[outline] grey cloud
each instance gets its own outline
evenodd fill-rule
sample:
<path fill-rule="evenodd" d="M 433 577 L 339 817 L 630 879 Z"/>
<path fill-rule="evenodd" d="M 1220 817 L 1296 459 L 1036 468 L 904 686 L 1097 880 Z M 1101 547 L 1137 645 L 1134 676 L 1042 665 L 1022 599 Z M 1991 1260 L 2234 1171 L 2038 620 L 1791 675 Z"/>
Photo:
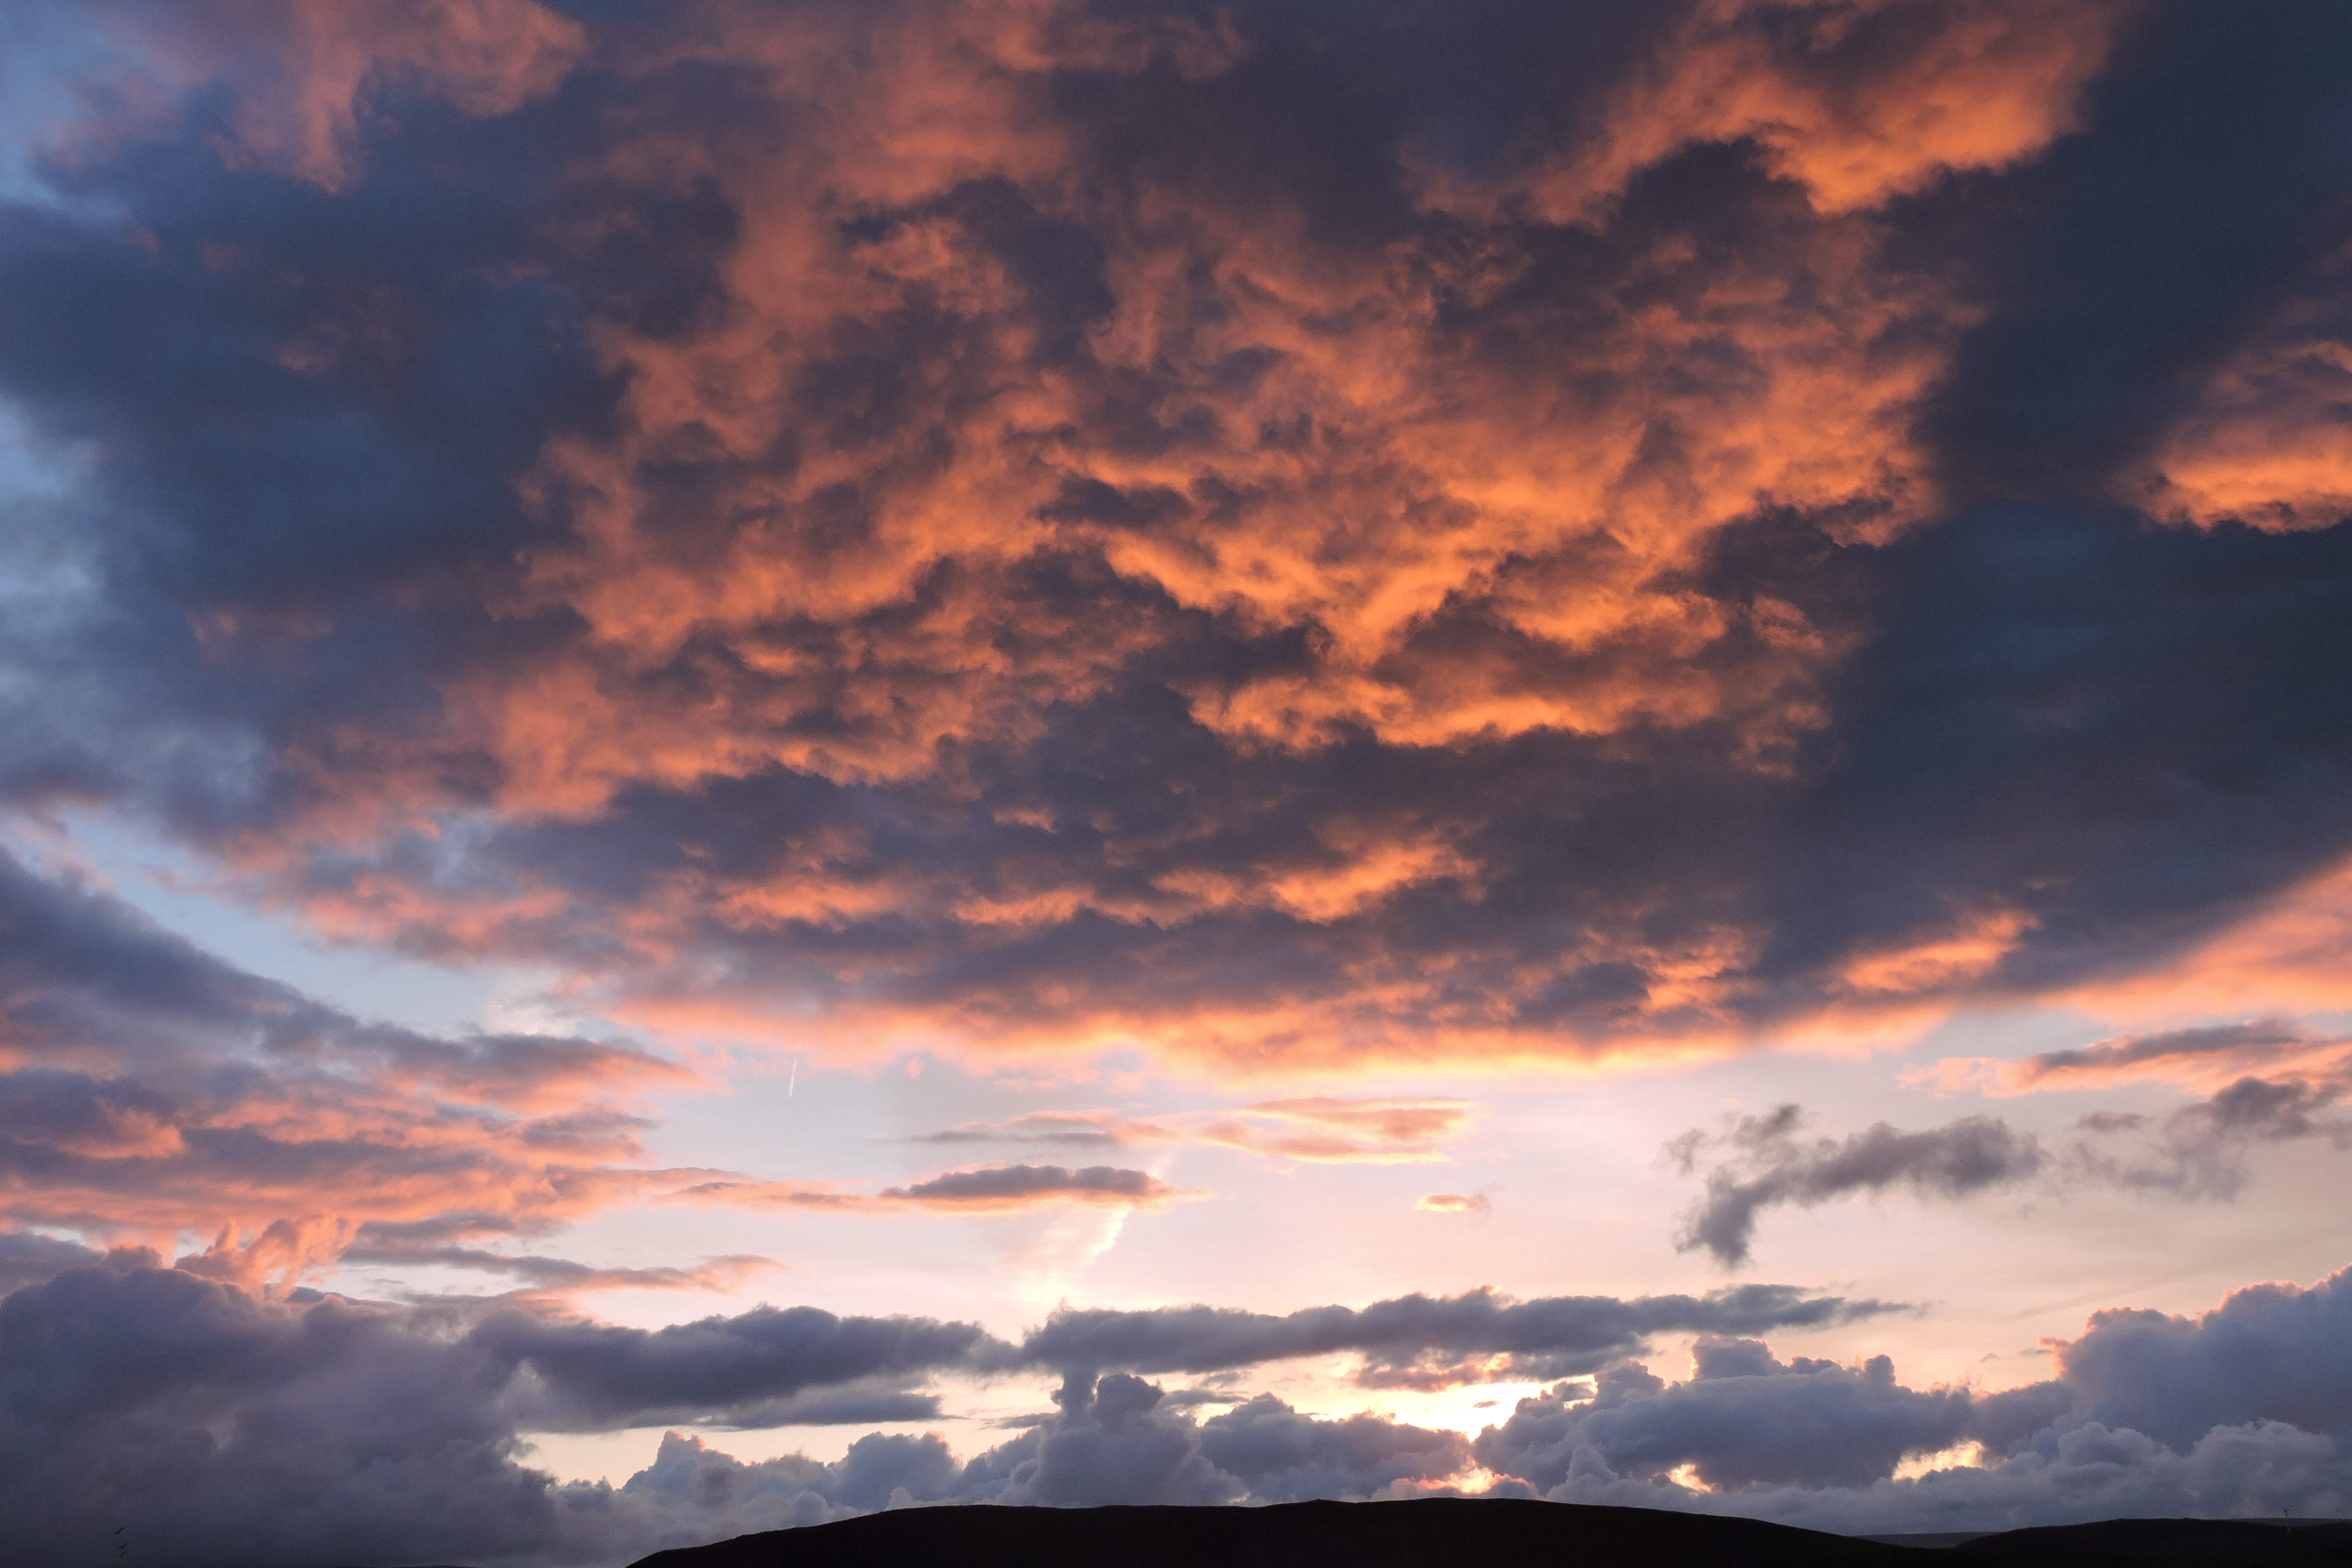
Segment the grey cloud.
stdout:
<path fill-rule="evenodd" d="M 1904 1387 L 1883 1357 L 1854 1367 L 1776 1355 L 1753 1339 L 1701 1335 L 1689 1380 L 1673 1384 L 1622 1361 L 1530 1399 L 1474 1441 L 1367 1415 L 1327 1422 L 1261 1394 L 1199 1421 L 1139 1376 L 1075 1372 L 1063 1379 L 1056 1410 L 1012 1439 L 960 1463 L 940 1436 L 867 1435 L 832 1465 L 793 1457 L 749 1465 L 674 1432 L 653 1465 L 621 1487 L 556 1483 L 525 1465 L 520 1438 L 564 1391 L 625 1422 L 662 1405 L 721 1422 L 761 1405 L 780 1421 L 868 1402 L 869 1420 L 930 1419 L 933 1407 L 887 1404 L 888 1380 L 932 1356 L 934 1371 L 975 1370 L 970 1331 L 956 1325 L 771 1311 L 653 1332 L 548 1321 L 522 1333 L 523 1315 L 371 1306 L 329 1298 L 270 1306 L 226 1286 L 122 1258 L 68 1269 L 0 1301 L 0 1351 L 16 1372 L 0 1383 L 0 1500 L 23 1551 L 69 1561 L 96 1519 L 127 1523 L 146 1560 L 188 1566 L 230 1558 L 264 1566 L 379 1556 L 529 1563 L 610 1563 L 733 1533 L 822 1521 L 873 1508 L 952 1501 L 1149 1502 L 1370 1497 L 1445 1484 L 1473 1459 L 1505 1475 L 1502 1494 L 1734 1512 L 1842 1530 L 1984 1529 L 2137 1512 L 2340 1511 L 2352 1499 L 2352 1473 L 2336 1445 L 2352 1436 L 2352 1269 L 2312 1289 L 2256 1286 L 2198 1319 L 2105 1311 L 2059 1352 L 2057 1379 L 2000 1394 Z M 1984 1463 L 1894 1481 L 1897 1461 L 1959 1444 L 1980 1445 Z M 1674 1478 L 1685 1464 L 1714 1489 L 1692 1490 Z"/>
<path fill-rule="evenodd" d="M 2341 1101 L 2345 1086 L 2332 1083 L 2315 1085 L 2295 1078 L 2273 1081 L 2248 1076 L 2203 1100 L 2174 1110 L 2156 1124 L 2156 1135 L 2139 1151 L 2117 1156 L 2087 1143 L 2078 1144 L 2067 1153 L 2070 1169 L 2084 1177 L 2128 1188 L 2192 1199 L 2234 1199 L 2248 1178 L 2247 1156 L 2257 1146 L 2322 1136 L 2339 1149 L 2352 1147 L 2352 1119 L 2322 1114 Z M 2085 1131 L 2101 1133 L 2140 1130 L 2152 1119 L 2137 1117 L 2100 1121 L 2085 1117 Z"/>
<path fill-rule="evenodd" d="M 1554 1500 L 1726 1513 L 1845 1533 L 1991 1531 L 2129 1517 L 2340 1517 L 2352 1499 L 2352 1477 L 2331 1440 L 2276 1422 L 2213 1428 L 2183 1453 L 2137 1432 L 2090 1422 L 2048 1427 L 2025 1448 L 1994 1464 L 1935 1470 L 1914 1480 L 1882 1479 L 1856 1488 L 1760 1487 L 1736 1493 L 1699 1492 L 1667 1480 L 1631 1481 L 1615 1476 L 1591 1448 L 1580 1452 L 1568 1479 L 1546 1494 Z"/>
<path fill-rule="evenodd" d="M 2238 1056 L 2268 1057 L 2279 1047 L 2305 1043 L 2308 1037 L 2285 1020 L 2271 1019 L 2248 1023 L 2173 1031 L 2105 1041 L 2088 1047 L 2046 1053 L 2024 1058 L 2016 1065 L 2021 1081 L 2030 1084 L 2084 1071 L 2102 1071 L 2160 1061 Z"/>
<path fill-rule="evenodd" d="M 402 1247 L 363 1243 L 343 1249 L 338 1261 L 344 1267 L 421 1265 L 509 1275 L 522 1280 L 526 1289 L 548 1290 L 616 1289 L 676 1289 L 732 1280 L 757 1269 L 778 1267 L 776 1260 L 760 1255 L 734 1254 L 706 1258 L 700 1265 L 636 1268 L 600 1267 L 552 1257 L 496 1253 L 479 1248 L 441 1246 Z"/>
<path fill-rule="evenodd" d="M 995 1123 L 969 1123 L 911 1138 L 907 1142 L 931 1144 L 1001 1143 L 1050 1145 L 1086 1148 L 1125 1148 L 1139 1138 L 1166 1138 L 1163 1130 L 1104 1114 L 1085 1112 L 1035 1112 Z"/>
<path fill-rule="evenodd" d="M 1675 1242 L 1680 1250 L 1705 1249 L 1729 1267 L 1748 1261 L 1760 1213 L 1778 1205 L 1809 1206 L 1859 1194 L 1877 1194 L 1900 1187 L 1922 1198 L 1958 1199 L 2045 1178 L 2058 1184 L 2094 1184 L 2195 1199 L 2233 1198 L 2247 1178 L 2246 1156 L 2258 1145 L 2323 1136 L 2340 1148 L 2352 1147 L 2352 1120 L 2323 1114 L 2341 1100 L 2343 1086 L 2291 1079 L 2273 1081 L 2251 1077 L 2158 1119 L 2142 1113 L 2093 1112 L 2076 1119 L 2075 1131 L 2085 1134 L 2054 1152 L 1998 1117 L 1971 1116 L 1935 1128 L 1907 1132 L 1883 1122 L 1841 1139 L 1803 1139 L 1801 1108 L 1784 1104 L 1767 1115 L 1737 1118 L 1719 1135 L 1695 1129 L 1668 1142 L 1664 1156 L 1687 1174 L 1707 1163 L 1704 1194 L 1686 1214 Z M 2152 1131 L 2153 1135 L 2119 1153 L 2090 1140 Z"/>
<path fill-rule="evenodd" d="M 970 1462 L 962 1479 L 966 1492 L 998 1502 L 1048 1505 L 1160 1504 L 1200 1505 L 1236 1501 L 1247 1494 L 1246 1484 L 1220 1469 L 1201 1452 L 1200 1434 L 1188 1419 L 1155 1415 L 1161 1391 L 1133 1375 L 1077 1373 L 1066 1378 L 1056 1401 L 1060 1410 L 1053 1419 Z"/>
<path fill-rule="evenodd" d="M 70 1268 L 97 1263 L 103 1256 L 100 1252 L 79 1244 L 32 1232 L 0 1231 L 0 1299 L 26 1285 L 39 1283 Z"/>
<path fill-rule="evenodd" d="M 1856 1368 L 1800 1357 L 1783 1365 L 1759 1342 L 1703 1340 L 1695 1347 L 1692 1380 L 1669 1386 L 1637 1364 L 1609 1369 L 1591 1385 L 1569 1384 L 1520 1403 L 1507 1423 L 1482 1433 L 1475 1451 L 1481 1464 L 1547 1489 L 1566 1483 L 1582 1454 L 1591 1454 L 1615 1476 L 1649 1482 L 1687 1464 L 1708 1487 L 1735 1490 L 1763 1485 L 1838 1488 L 1862 1486 L 1889 1475 L 1903 1458 L 1983 1437 L 2023 1405 L 2034 1411 L 2028 1431 L 2064 1413 L 2071 1402 L 2055 1384 L 2001 1397 L 2010 1404 L 1987 1407 L 1966 1389 L 1911 1390 L 1895 1383 L 1893 1363 L 1881 1355 Z"/>
<path fill-rule="evenodd" d="M 935 1418 L 937 1401 L 877 1387 L 873 1370 L 958 1359 L 976 1331 L 814 1313 L 751 1314 L 731 1326 L 731 1356 L 707 1333 L 583 1335 L 577 1323 L 543 1322 L 535 1337 L 521 1313 L 457 1312 L 316 1299 L 306 1304 L 266 1304 L 230 1286 L 121 1259 L 68 1269 L 0 1300 L 0 1509 L 27 1561 L 78 1561 L 119 1522 L 142 1561 L 191 1567 L 226 1561 L 271 1565 L 381 1560 L 617 1563 L 661 1546 L 805 1520 L 810 1480 L 844 1508 L 881 1506 L 900 1485 L 934 1498 L 949 1468 L 940 1441 L 866 1436 L 831 1469 L 801 1460 L 757 1470 L 756 1485 L 732 1486 L 714 1458 L 698 1493 L 680 1501 L 664 1490 L 676 1446 L 635 1489 L 559 1484 L 524 1464 L 520 1429 L 548 1429 L 548 1416 L 596 1405 L 611 1424 L 665 1403 L 709 1418 L 758 1404 L 776 1421 L 900 1421 Z"/>
<path fill-rule="evenodd" d="M 1592 1384 L 1567 1384 L 1521 1403 L 1505 1424 L 1485 1429 L 1474 1446 L 1479 1462 L 1547 1489 L 1554 1500 L 1724 1511 L 1843 1531 L 1986 1530 L 2133 1515 L 2341 1514 L 2352 1501 L 2352 1269 L 2307 1289 L 2274 1284 L 2246 1287 L 2197 1319 L 2126 1309 L 2095 1313 L 2083 1336 L 2058 1346 L 2056 1379 L 1990 1395 L 1964 1387 L 1916 1390 L 1898 1384 L 1884 1357 L 1854 1369 L 1798 1358 L 1782 1364 L 1759 1343 L 1701 1342 L 1690 1380 L 1670 1385 L 1636 1364 L 1609 1369 Z M 1982 1460 L 1895 1481 L 1897 1461 L 1972 1443 Z M 1711 1489 L 1686 1489 L 1670 1474 L 1688 1463 Z"/>
<path fill-rule="evenodd" d="M 1799 1141 L 1801 1113 L 1795 1105 L 1783 1105 L 1766 1116 L 1739 1118 L 1720 1139 L 1695 1131 L 1679 1137 L 1667 1150 L 1686 1173 L 1709 1151 L 1727 1150 L 1726 1161 L 1707 1174 L 1706 1194 L 1686 1216 L 1675 1246 L 1682 1250 L 1704 1248 L 1728 1266 L 1748 1261 L 1759 1212 L 1776 1205 L 1812 1205 L 1857 1193 L 1877 1194 L 1900 1185 L 1925 1196 L 1958 1197 L 2025 1181 L 2042 1172 L 2048 1159 L 2035 1137 L 2017 1132 L 1997 1118 L 1975 1116 L 1927 1131 L 1905 1131 L 1883 1122 L 1841 1140 Z"/>
<path fill-rule="evenodd" d="M 2096 1420 L 2136 1430 L 2184 1451 L 2210 1429 L 2273 1421 L 2336 1439 L 2352 1456 L 2352 1270 L 2345 1270 L 2307 1289 L 2279 1282 L 2249 1286 L 2233 1292 L 2218 1307 L 2195 1318 L 2118 1308 L 2094 1314 L 2088 1332 L 2063 1347 L 2060 1355 L 2061 1374 Z"/>
<path fill-rule="evenodd" d="M 1276 1503 L 1316 1498 L 1370 1498 L 1402 1482 L 1442 1482 L 1462 1471 L 1469 1458 L 1469 1440 L 1456 1432 L 1420 1428 L 1366 1414 L 1328 1421 L 1304 1415 L 1271 1394 L 1261 1394 L 1201 1424 L 1202 1453 L 1213 1465 L 1248 1482 L 1253 1500 Z"/>
<path fill-rule="evenodd" d="M 42 877 L 0 848 L 0 921 L 9 939 L 0 949 L 0 1014 L 17 1049 L 60 1069 L 112 1068 L 133 1061 L 157 1083 L 215 1074 L 224 1058 L 288 1071 L 304 1068 L 412 1078 L 462 1100 L 496 1105 L 557 1089 L 678 1078 L 675 1065 L 629 1044 L 564 1037 L 481 1035 L 446 1038 L 356 1019 L 282 984 L 247 973 L 164 930 L 121 899 L 74 877 Z"/>
<path fill-rule="evenodd" d="M 728 1416 L 818 1387 L 880 1377 L 912 1379 L 972 1365 L 980 1357 L 1006 1350 L 977 1325 L 919 1318 L 840 1318 L 814 1308 L 762 1308 L 730 1318 L 715 1317 L 650 1331 L 509 1312 L 488 1316 L 471 1331 L 470 1342 L 510 1363 L 528 1363 L 539 1382 L 532 1420 L 584 1429 Z"/>
<path fill-rule="evenodd" d="M 1075 1170 L 1059 1166 L 1018 1164 L 950 1173 L 903 1187 L 884 1189 L 881 1197 L 935 1207 L 982 1207 L 1016 1205 L 1062 1197 L 1145 1205 L 1157 1204 L 1177 1194 L 1175 1188 L 1143 1171 L 1096 1165 Z"/>
<path fill-rule="evenodd" d="M 1034 1362 L 1066 1369 L 1209 1373 L 1302 1356 L 1357 1352 L 1363 1358 L 1357 1380 L 1369 1386 L 1412 1386 L 1514 1378 L 1549 1378 L 1594 1370 L 1664 1332 L 1753 1333 L 1774 1328 L 1828 1325 L 1901 1310 L 1884 1302 L 1809 1295 L 1787 1286 L 1748 1285 L 1698 1297 L 1674 1295 L 1638 1298 L 1563 1297 L 1515 1300 L 1484 1289 L 1447 1299 L 1413 1294 L 1354 1309 L 1331 1305 L 1277 1316 L 1202 1306 L 1131 1311 L 1060 1310 L 1023 1342 L 1023 1355 Z M 1495 1357 L 1507 1360 L 1508 1372 L 1489 1375 L 1483 1368 Z"/>

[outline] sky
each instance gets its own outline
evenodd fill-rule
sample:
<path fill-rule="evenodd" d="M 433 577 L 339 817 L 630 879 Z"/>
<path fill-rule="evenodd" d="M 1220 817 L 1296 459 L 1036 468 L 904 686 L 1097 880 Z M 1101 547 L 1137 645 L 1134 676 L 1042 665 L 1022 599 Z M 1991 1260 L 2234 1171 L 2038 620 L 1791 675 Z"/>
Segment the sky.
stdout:
<path fill-rule="evenodd" d="M 2129 1515 L 2352 1515 L 2352 11 L 2068 0 L 0 0 L 0 1510 L 43 1562 L 561 1567 L 900 1506 L 1514 1496 L 1731 1513 L 1843 1531 L 1985 1530 Z"/>

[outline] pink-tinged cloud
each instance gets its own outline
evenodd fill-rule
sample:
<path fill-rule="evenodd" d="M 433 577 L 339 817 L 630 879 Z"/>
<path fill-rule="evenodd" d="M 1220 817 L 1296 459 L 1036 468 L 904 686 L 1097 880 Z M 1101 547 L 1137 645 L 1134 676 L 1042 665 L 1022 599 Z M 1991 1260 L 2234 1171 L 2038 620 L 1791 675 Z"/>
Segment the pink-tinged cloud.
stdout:
<path fill-rule="evenodd" d="M 952 1171 L 874 1194 L 846 1192 L 831 1184 L 728 1180 L 698 1184 L 672 1194 L 673 1200 L 753 1208 L 873 1214 L 919 1210 L 945 1213 L 998 1214 L 1070 1205 L 1151 1210 L 1172 1200 L 1204 1195 L 1200 1190 L 1177 1188 L 1143 1171 L 1099 1165 L 1073 1169 L 1056 1165 L 1008 1164 Z"/>
<path fill-rule="evenodd" d="M 1448 1099 L 1350 1099 L 1321 1096 L 1258 1102 L 1232 1117 L 1216 1120 L 1198 1131 L 1200 1141 L 1279 1159 L 1320 1163 L 1411 1163 L 1444 1159 L 1440 1145 L 1463 1131 L 1475 1112 L 1467 1102 Z"/>
<path fill-rule="evenodd" d="M 1225 1148 L 1283 1162 L 1389 1163 L 1444 1160 L 1442 1145 L 1465 1130 L 1477 1113 L 1469 1102 L 1446 1097 L 1317 1097 L 1256 1102 L 1234 1110 L 1175 1113 L 1143 1122 L 1111 1111 L 1040 1112 L 992 1123 L 968 1123 L 911 1140 L 929 1144 L 993 1144 L 1124 1148 L 1148 1144 L 1188 1143 Z"/>
<path fill-rule="evenodd" d="M 1485 1213 L 1492 1208 L 1490 1198 L 1482 1194 L 1439 1193 L 1427 1194 L 1417 1200 L 1413 1206 L 1416 1211 L 1443 1214 Z"/>
<path fill-rule="evenodd" d="M 495 1252 L 478 1247 L 372 1244 L 363 1238 L 342 1250 L 336 1260 L 342 1268 L 427 1267 L 473 1271 L 510 1278 L 520 1283 L 499 1296 L 500 1300 L 529 1307 L 559 1307 L 577 1294 L 618 1289 L 726 1291 L 759 1274 L 784 1268 L 777 1259 L 752 1254 L 729 1254 L 686 1266 L 600 1267 L 548 1256 Z"/>
<path fill-rule="evenodd" d="M 185 1268 L 249 1285 L 286 1285 L 331 1264 L 362 1236 L 402 1226 L 445 1242 L 532 1233 L 716 1173 L 646 1167 L 634 1098 L 648 1089 L 693 1081 L 679 1067 L 626 1043 L 515 1036 L 446 1038 L 359 1022 L 283 985 L 238 970 L 159 930 L 123 904 L 86 886 L 38 878 L 12 859 L 0 859 L 0 921 L 17 935 L 0 954 L 0 1212 L 17 1225 L 50 1225 L 148 1245 L 168 1257 L 184 1231 L 214 1238 Z"/>
<path fill-rule="evenodd" d="M 2087 1090 L 2140 1082 L 2172 1084 L 2212 1092 L 2250 1075 L 2352 1084 L 2352 1040 L 2315 1035 L 2282 1019 L 2271 1018 L 2110 1038 L 2086 1046 L 2011 1060 L 1970 1058 L 1944 1058 L 1916 1076 L 1919 1081 L 2002 1096 L 2053 1090 Z"/>

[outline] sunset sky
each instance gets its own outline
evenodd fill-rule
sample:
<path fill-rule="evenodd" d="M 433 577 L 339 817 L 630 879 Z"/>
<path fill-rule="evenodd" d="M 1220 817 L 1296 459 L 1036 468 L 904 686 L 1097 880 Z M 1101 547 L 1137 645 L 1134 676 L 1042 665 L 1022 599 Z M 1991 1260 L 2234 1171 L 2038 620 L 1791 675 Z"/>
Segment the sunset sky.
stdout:
<path fill-rule="evenodd" d="M 0 1514 L 50 1563 L 138 1563 L 617 1564 L 657 1548 L 921 1502 L 1256 1502 L 1463 1492 L 1723 1511 L 1847 1531 L 1983 1529 L 2137 1514 L 2352 1514 L 2352 8 L 1994 0 L 74 0 L 0 3 Z"/>

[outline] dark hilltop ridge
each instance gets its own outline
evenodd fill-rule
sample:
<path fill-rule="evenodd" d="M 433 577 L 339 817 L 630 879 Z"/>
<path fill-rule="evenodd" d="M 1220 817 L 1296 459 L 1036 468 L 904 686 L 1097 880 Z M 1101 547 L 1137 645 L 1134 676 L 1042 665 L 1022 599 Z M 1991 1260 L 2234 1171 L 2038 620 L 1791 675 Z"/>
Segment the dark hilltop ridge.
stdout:
<path fill-rule="evenodd" d="M 2105 1568 L 2159 1563 L 2167 1568 L 2260 1568 L 2267 1564 L 2352 1563 L 2352 1521 L 2127 1520 L 1985 1534 L 1858 1539 L 1748 1520 L 1648 1510 L 1508 1500 L 1434 1499 L 1380 1503 L 1306 1502 L 1264 1507 L 962 1507 L 898 1510 L 820 1526 L 752 1534 L 709 1545 L 654 1552 L 631 1568 L 867 1568 L 901 1563 L 953 1562 L 960 1568 L 1036 1568 L 1037 1563 L 1073 1563 L 1116 1568 L 1433 1568 L 1462 1563 L 1513 1561 L 1575 1568 L 1680 1568 L 1685 1565 L 1919 1563 L 1924 1554 L 1986 1562 L 1985 1568 Z"/>

